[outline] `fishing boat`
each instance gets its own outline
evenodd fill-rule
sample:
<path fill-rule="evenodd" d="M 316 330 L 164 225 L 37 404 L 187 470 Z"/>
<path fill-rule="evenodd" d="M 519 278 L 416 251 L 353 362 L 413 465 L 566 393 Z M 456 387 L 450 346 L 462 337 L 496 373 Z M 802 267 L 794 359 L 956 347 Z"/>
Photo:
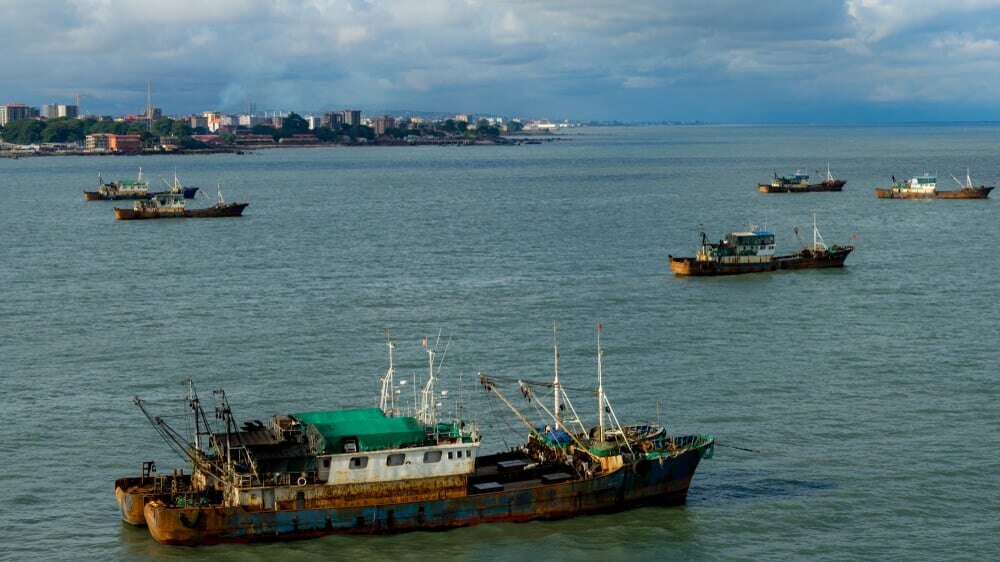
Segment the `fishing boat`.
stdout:
<path fill-rule="evenodd" d="M 892 180 L 892 187 L 888 189 L 875 188 L 877 198 L 900 199 L 986 199 L 995 186 L 980 185 L 975 187 L 971 179 L 968 169 L 965 183 L 952 176 L 961 189 L 949 191 L 938 190 L 936 186 L 937 182 L 936 176 L 927 173 L 917 176 L 905 181 L 897 181 L 893 175 Z"/>
<path fill-rule="evenodd" d="M 810 175 L 801 172 L 780 176 L 775 173 L 771 183 L 758 183 L 759 191 L 763 193 L 793 193 L 816 192 L 840 192 L 847 181 L 834 178 L 828 165 L 827 174 L 821 183 L 809 184 Z"/>
<path fill-rule="evenodd" d="M 215 393 L 218 403 L 212 420 L 206 415 L 190 380 L 186 400 L 194 435 L 187 437 L 169 425 L 165 416 L 154 416 L 138 396 L 134 400 L 160 435 L 191 465 L 190 473 L 116 480 L 116 494 L 125 522 L 147 526 L 153 540 L 167 544 L 197 545 L 230 542 L 279 541 L 342 533 L 378 534 L 420 530 L 440 530 L 483 523 L 557 519 L 639 507 L 683 504 L 700 459 L 711 457 L 715 442 L 711 435 L 668 436 L 658 424 L 620 425 L 602 387 L 602 352 L 598 335 L 598 425 L 588 430 L 581 422 L 558 379 L 558 342 L 554 383 L 517 382 L 521 393 L 545 412 L 542 424 L 527 420 L 497 388 L 501 378 L 479 374 L 482 388 L 508 408 L 529 428 L 525 442 L 508 450 L 486 455 L 479 454 L 482 437 L 475 422 L 440 417 L 438 400 L 448 391 L 435 392 L 441 364 L 435 372 L 435 351 L 425 345 L 429 366 L 428 378 L 410 416 L 402 407 L 392 365 L 393 341 L 388 341 L 390 359 L 378 407 L 293 413 L 238 425 L 223 390 Z M 539 388 L 553 391 L 553 409 L 549 411 L 536 396 Z"/>
<path fill-rule="evenodd" d="M 200 187 L 182 187 L 175 170 L 173 178 L 173 184 L 169 183 L 166 179 L 160 176 L 161 181 L 166 185 L 168 189 L 167 192 L 172 193 L 181 193 L 185 199 L 193 199 L 198 191 Z M 156 192 L 160 194 L 164 192 Z"/>
<path fill-rule="evenodd" d="M 697 249 L 695 257 L 680 257 L 668 256 L 670 266 L 675 275 L 688 276 L 708 276 L 738 274 L 772 271 L 777 270 L 777 264 L 774 259 L 775 249 L 775 235 L 765 230 L 759 230 L 752 225 L 748 231 L 728 233 L 725 238 L 717 243 L 710 243 L 701 228 L 701 242 Z"/>
<path fill-rule="evenodd" d="M 187 209 L 183 193 L 171 192 L 162 192 L 153 194 L 150 199 L 134 201 L 131 209 L 114 207 L 115 219 L 128 220 L 172 218 L 201 218 L 232 217 L 241 216 L 248 203 L 232 202 L 225 202 L 219 190 L 217 201 L 213 206 L 199 209 Z"/>
<path fill-rule="evenodd" d="M 794 233 L 803 246 L 803 250 L 796 254 L 780 256 L 774 258 L 779 270 L 843 267 L 846 258 L 854 249 L 853 245 L 842 246 L 838 245 L 828 246 L 824 241 L 818 229 L 814 213 L 813 232 L 813 240 L 811 245 L 805 244 L 799 234 L 798 227 L 794 227 Z"/>
<path fill-rule="evenodd" d="M 135 200 L 148 199 L 153 196 L 149 191 L 149 186 L 143 175 L 141 166 L 136 180 L 119 180 L 118 182 L 104 183 L 99 173 L 99 183 L 97 191 L 83 191 L 85 201 L 100 200 Z"/>

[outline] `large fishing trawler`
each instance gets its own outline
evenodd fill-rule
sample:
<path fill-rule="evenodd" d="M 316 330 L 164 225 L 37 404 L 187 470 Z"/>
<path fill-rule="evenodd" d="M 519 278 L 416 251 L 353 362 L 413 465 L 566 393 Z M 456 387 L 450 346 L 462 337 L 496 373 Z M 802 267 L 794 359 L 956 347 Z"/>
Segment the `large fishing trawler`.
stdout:
<path fill-rule="evenodd" d="M 779 176 L 775 173 L 771 182 L 757 184 L 761 193 L 793 193 L 816 192 L 840 192 L 847 181 L 834 178 L 828 165 L 828 170 L 822 182 L 810 184 L 809 175 L 798 171 L 794 174 Z"/>
<path fill-rule="evenodd" d="M 266 423 L 250 422 L 239 427 L 223 391 L 216 391 L 219 403 L 215 412 L 226 428 L 216 432 L 189 380 L 186 402 L 194 419 L 192 438 L 187 438 L 147 410 L 144 400 L 134 399 L 164 439 L 190 463 L 190 474 L 155 475 L 148 460 L 141 477 L 117 479 L 116 494 L 125 522 L 147 526 L 152 537 L 161 543 L 193 545 L 227 542 L 289 540 L 338 533 L 384 533 L 457 527 L 489 522 L 555 519 L 649 505 L 684 504 L 690 482 L 701 459 L 711 457 L 715 439 L 702 435 L 669 436 L 658 424 L 621 425 L 602 389 L 602 352 L 598 335 L 598 426 L 585 428 L 559 382 L 557 341 L 554 381 L 546 383 L 517 382 L 521 392 L 547 413 L 542 426 L 528 421 L 497 388 L 498 377 L 478 375 L 483 388 L 505 404 L 529 427 L 525 445 L 491 455 L 479 455 L 481 436 L 474 422 L 439 419 L 433 349 L 427 348 L 429 373 L 413 416 L 402 414 L 392 361 L 394 343 L 388 339 L 390 361 L 378 407 L 308 412 L 276 416 Z M 552 411 L 535 398 L 536 388 L 553 390 Z"/>
<path fill-rule="evenodd" d="M 201 218 L 232 217 L 241 216 L 248 203 L 234 202 L 225 202 L 219 190 L 216 203 L 211 207 L 196 209 L 187 209 L 183 191 L 176 192 L 175 191 L 154 193 L 149 199 L 134 201 L 132 209 L 114 207 L 115 219 L 124 220 L 157 219 L 170 218 Z"/>
<path fill-rule="evenodd" d="M 965 183 L 952 176 L 961 189 L 952 191 L 938 190 L 936 176 L 929 174 L 914 177 L 905 181 L 897 181 L 893 175 L 892 179 L 892 187 L 888 189 L 875 188 L 877 198 L 904 199 L 986 199 L 995 186 L 980 185 L 975 187 L 968 170 Z"/>

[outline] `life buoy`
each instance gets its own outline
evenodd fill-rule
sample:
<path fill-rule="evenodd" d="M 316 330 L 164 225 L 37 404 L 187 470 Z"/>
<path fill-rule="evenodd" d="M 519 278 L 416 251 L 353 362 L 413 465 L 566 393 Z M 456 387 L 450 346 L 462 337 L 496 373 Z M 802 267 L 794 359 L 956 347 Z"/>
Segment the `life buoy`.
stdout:
<path fill-rule="evenodd" d="M 303 475 L 298 478 L 297 483 L 298 486 L 305 486 L 307 483 L 307 478 Z"/>

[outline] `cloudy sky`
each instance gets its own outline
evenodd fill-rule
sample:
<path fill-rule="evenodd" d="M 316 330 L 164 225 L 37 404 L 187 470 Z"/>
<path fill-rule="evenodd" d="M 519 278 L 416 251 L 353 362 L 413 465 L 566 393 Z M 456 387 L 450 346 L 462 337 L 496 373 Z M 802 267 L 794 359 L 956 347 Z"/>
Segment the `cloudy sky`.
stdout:
<path fill-rule="evenodd" d="M 1000 0 L 665 0 L 659 1 L 543 0 L 0 0 L 0 103 L 72 103 L 81 91 L 84 113 L 138 113 L 146 104 L 147 79 L 153 82 L 153 103 L 169 115 L 245 110 L 252 101 L 259 110 L 307 113 L 351 107 L 374 113 L 393 109 L 562 119 L 644 121 L 676 120 L 748 123 L 1000 120 Z"/>

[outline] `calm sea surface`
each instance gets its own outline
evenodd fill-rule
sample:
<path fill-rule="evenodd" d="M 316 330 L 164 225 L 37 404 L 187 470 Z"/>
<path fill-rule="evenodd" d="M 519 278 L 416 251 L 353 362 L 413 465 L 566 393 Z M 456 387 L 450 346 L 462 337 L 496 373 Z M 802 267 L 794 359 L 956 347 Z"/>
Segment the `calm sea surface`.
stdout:
<path fill-rule="evenodd" d="M 598 128 L 572 131 L 561 142 L 505 147 L 276 149 L 241 155 L 0 159 L 0 381 L 0 559 L 310 560 L 331 559 L 553 559 L 1000 559 L 1000 401 L 998 336 L 1000 259 L 997 196 L 987 201 L 877 201 L 872 188 L 929 171 L 948 189 L 969 167 L 978 183 L 1000 179 L 1000 126 Z M 714 434 L 721 447 L 698 470 L 686 505 L 555 522 L 486 525 L 453 531 L 382 537 L 334 537 L 291 543 L 196 548 L 166 547 L 121 522 L 112 491 L 115 477 L 137 474 L 141 460 L 156 459 L 161 472 L 182 466 L 131 401 L 136 394 L 182 428 L 181 381 L 192 377 L 211 413 L 213 389 L 225 388 L 239 421 L 298 411 L 376 405 L 379 377 L 387 366 L 384 329 L 392 330 L 400 375 L 423 377 L 427 367 L 421 337 L 447 345 L 440 381 L 487 433 L 484 451 L 499 450 L 524 437 L 516 419 L 492 407 L 474 378 L 477 372 L 541 380 L 552 377 L 552 322 L 558 323 L 563 383 L 577 387 L 595 387 L 597 324 L 602 323 L 606 386 L 620 419 L 661 421 L 672 431 Z M 776 232 L 779 253 L 798 251 L 794 225 L 808 237 L 814 212 L 827 243 L 856 244 L 844 270 L 769 273 L 729 278 L 685 279 L 671 276 L 666 255 L 692 255 L 701 223 L 712 240 L 754 223 Z M 140 165 L 151 180 L 177 173 L 183 183 L 251 202 L 242 219 L 116 222 L 110 202 L 83 202 L 82 192 L 104 179 L 133 178 Z M 843 193 L 764 195 L 755 187 L 774 173 L 824 170 L 848 182 Z M 594 398 L 583 392 L 574 401 L 581 414 L 594 418 Z"/>

